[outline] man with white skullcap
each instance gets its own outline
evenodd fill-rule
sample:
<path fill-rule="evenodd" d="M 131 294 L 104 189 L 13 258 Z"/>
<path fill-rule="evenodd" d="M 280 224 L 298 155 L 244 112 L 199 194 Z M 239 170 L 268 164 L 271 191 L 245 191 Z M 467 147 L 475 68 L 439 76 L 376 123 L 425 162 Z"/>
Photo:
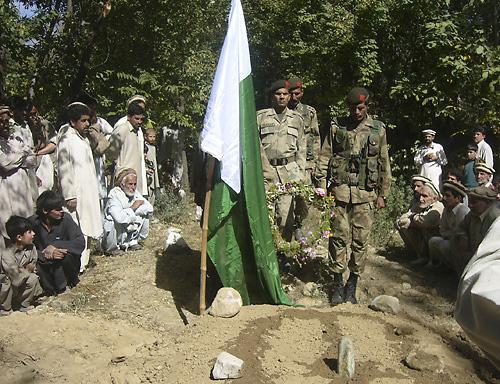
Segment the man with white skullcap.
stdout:
<path fill-rule="evenodd" d="M 442 166 L 445 166 L 448 162 L 442 145 L 434 142 L 436 131 L 429 129 L 421 131 L 424 136 L 424 143 L 417 151 L 414 158 L 415 164 L 420 167 L 419 173 L 431 179 L 438 190 L 441 188 L 441 184 Z"/>

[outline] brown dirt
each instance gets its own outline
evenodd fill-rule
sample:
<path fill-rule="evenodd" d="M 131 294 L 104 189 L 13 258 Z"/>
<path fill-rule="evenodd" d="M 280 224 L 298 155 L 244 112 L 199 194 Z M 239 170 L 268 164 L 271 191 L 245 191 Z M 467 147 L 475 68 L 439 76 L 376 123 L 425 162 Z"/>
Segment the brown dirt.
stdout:
<path fill-rule="evenodd" d="M 474 345 L 469 342 L 453 318 L 453 305 L 456 280 L 444 274 L 411 268 L 397 247 L 391 251 L 371 249 L 368 267 L 359 284 L 360 305 L 345 304 L 331 309 L 321 291 L 311 296 L 303 296 L 303 283 L 295 279 L 288 287 L 291 296 L 306 307 L 298 308 L 264 305 L 243 307 L 237 317 L 224 319 L 196 315 L 198 303 L 199 244 L 200 232 L 196 223 L 191 221 L 182 226 L 185 238 L 192 249 L 162 252 L 166 225 L 154 222 L 153 231 L 143 250 L 117 257 L 93 256 L 95 265 L 86 272 L 79 286 L 71 291 L 38 307 L 28 314 L 16 313 L 0 319 L 0 383 L 111 383 L 115 384 L 160 383 L 211 383 L 210 372 L 216 357 L 222 350 L 231 353 L 245 360 L 244 377 L 233 381 L 241 384 L 276 383 L 346 383 L 336 372 L 337 343 L 343 335 L 351 337 L 355 346 L 356 372 L 350 383 L 398 384 L 415 383 L 498 383 L 494 370 Z M 397 316 L 370 311 L 367 306 L 370 299 L 380 294 L 388 294 L 398 296 L 403 309 Z M 412 370 L 403 362 L 408 353 L 419 350 L 424 370 Z"/>

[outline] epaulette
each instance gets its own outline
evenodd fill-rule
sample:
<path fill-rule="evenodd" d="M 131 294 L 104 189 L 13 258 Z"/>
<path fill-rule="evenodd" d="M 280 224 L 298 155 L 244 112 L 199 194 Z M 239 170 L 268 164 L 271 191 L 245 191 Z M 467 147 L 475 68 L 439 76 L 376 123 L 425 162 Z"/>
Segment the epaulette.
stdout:
<path fill-rule="evenodd" d="M 381 121 L 373 119 L 373 130 L 378 131 L 380 131 L 380 129 L 385 128 L 385 124 Z"/>
<path fill-rule="evenodd" d="M 307 108 L 310 112 L 315 113 L 316 113 L 316 112 L 315 108 L 309 105 L 306 105 Z"/>
<path fill-rule="evenodd" d="M 295 110 L 288 109 L 288 110 L 294 117 L 298 117 L 303 121 L 304 119 L 301 113 L 300 113 Z"/>
<path fill-rule="evenodd" d="M 259 110 L 255 113 L 258 115 L 260 115 L 268 112 L 273 109 L 271 108 L 266 108 L 264 109 Z"/>

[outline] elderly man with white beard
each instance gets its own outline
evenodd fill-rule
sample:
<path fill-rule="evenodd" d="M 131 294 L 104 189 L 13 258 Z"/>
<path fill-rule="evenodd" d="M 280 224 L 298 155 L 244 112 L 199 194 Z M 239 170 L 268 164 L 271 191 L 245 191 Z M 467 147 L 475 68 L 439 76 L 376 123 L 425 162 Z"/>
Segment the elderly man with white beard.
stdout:
<path fill-rule="evenodd" d="M 153 207 L 142 195 L 137 189 L 137 175 L 135 170 L 128 168 L 124 168 L 117 176 L 115 182 L 115 186 L 109 193 L 107 202 L 104 213 L 104 226 L 103 249 L 107 254 L 115 256 L 120 254 L 128 250 L 137 250 L 141 248 L 139 241 L 144 239 L 148 236 L 149 230 L 149 218 L 153 211 Z"/>
<path fill-rule="evenodd" d="M 416 251 L 417 259 L 412 262 L 412 264 L 424 264 L 428 262 L 428 242 L 430 238 L 439 234 L 439 226 L 442 214 L 445 206 L 439 201 L 440 195 L 434 184 L 431 182 L 424 185 L 419 192 L 419 211 L 407 217 L 405 222 L 399 223 L 398 229 L 407 249 Z"/>

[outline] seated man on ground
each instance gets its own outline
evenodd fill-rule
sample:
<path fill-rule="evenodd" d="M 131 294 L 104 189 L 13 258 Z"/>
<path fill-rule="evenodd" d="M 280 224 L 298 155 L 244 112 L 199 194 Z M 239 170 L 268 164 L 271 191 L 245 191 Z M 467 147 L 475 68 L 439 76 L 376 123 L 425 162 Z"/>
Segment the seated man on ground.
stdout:
<path fill-rule="evenodd" d="M 497 205 L 496 196 L 496 192 L 489 188 L 482 186 L 469 190 L 468 194 L 470 211 L 459 226 L 457 235 L 453 243 L 452 250 L 453 259 L 449 260 L 449 266 L 456 272 L 458 276 L 461 276 L 462 272 L 484 238 L 488 230 L 496 218 L 500 216 L 500 209 Z"/>
<path fill-rule="evenodd" d="M 440 195 L 433 183 L 427 183 L 421 188 L 418 207 L 419 211 L 409 215 L 404 222 L 401 222 L 398 228 L 400 234 L 405 244 L 407 249 L 416 253 L 417 259 L 412 262 L 412 264 L 424 264 L 428 262 L 428 247 L 427 249 L 428 240 L 439 233 L 439 225 L 444 207 L 440 201 Z"/>
<path fill-rule="evenodd" d="M 33 304 L 36 298 L 42 295 L 43 291 L 40 285 L 39 279 L 35 272 L 37 260 L 37 251 L 33 244 L 33 240 L 34 234 L 32 226 L 29 220 L 19 216 L 11 216 L 6 223 L 6 230 L 13 244 L 6 249 L 1 251 L 0 258 L 0 315 L 7 315 L 11 313 L 13 305 L 19 305 L 20 312 L 26 312 L 33 308 Z"/>
<path fill-rule="evenodd" d="M 37 271 L 46 294 L 53 295 L 65 292 L 67 287 L 74 287 L 79 281 L 78 276 L 80 268 L 80 256 L 85 247 L 85 238 L 80 228 L 74 221 L 69 213 L 64 212 L 62 208 L 65 202 L 63 197 L 57 193 L 49 190 L 42 193 L 37 200 L 36 215 L 31 218 L 36 236 L 35 241 L 36 248 L 40 253 L 37 264 Z"/>
<path fill-rule="evenodd" d="M 399 217 L 396 222 L 396 226 L 399 230 L 400 227 L 406 227 L 409 225 L 411 216 L 421 211 L 419 207 L 420 203 L 420 192 L 423 186 L 427 183 L 433 182 L 428 178 L 424 176 L 416 174 L 412 176 L 411 181 L 412 185 L 413 195 L 408 211 Z"/>
<path fill-rule="evenodd" d="M 139 241 L 144 239 L 148 236 L 149 230 L 149 218 L 153 211 L 153 207 L 142 195 L 137 189 L 137 174 L 133 169 L 125 168 L 117 175 L 115 182 L 116 186 L 109 192 L 107 204 L 105 210 L 103 246 L 104 251 L 113 255 L 121 254 L 121 250 L 136 250 L 141 248 Z"/>
<path fill-rule="evenodd" d="M 458 231 L 458 227 L 470 209 L 462 202 L 466 195 L 466 191 L 463 185 L 459 183 L 451 181 L 447 181 L 443 183 L 443 200 L 445 207 L 441 219 L 439 227 L 439 236 L 431 237 L 428 244 L 429 252 L 429 261 L 428 266 L 432 267 L 434 262 L 443 261 L 445 264 L 450 265 L 449 261 L 453 256 L 451 250 L 451 244 Z"/>

